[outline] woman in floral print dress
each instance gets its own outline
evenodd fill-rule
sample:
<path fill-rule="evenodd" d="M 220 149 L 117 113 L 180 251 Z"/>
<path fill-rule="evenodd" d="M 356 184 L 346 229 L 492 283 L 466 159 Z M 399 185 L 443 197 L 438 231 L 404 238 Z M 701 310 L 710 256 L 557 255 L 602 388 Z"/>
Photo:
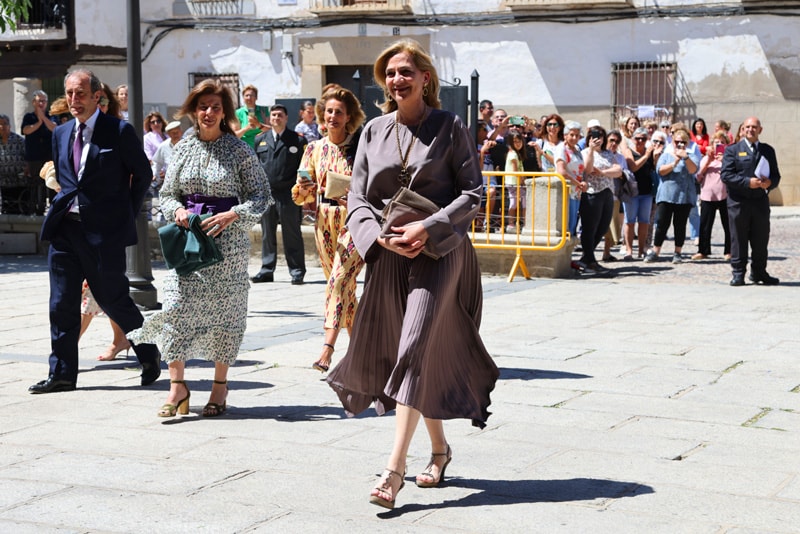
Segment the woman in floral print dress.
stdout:
<path fill-rule="evenodd" d="M 147 318 L 141 329 L 129 334 L 134 343 L 156 342 L 170 370 L 170 392 L 158 416 L 167 417 L 188 413 L 189 389 L 184 381 L 185 361 L 191 358 L 202 358 L 215 362 L 214 379 L 209 400 L 203 410 L 203 417 L 218 416 L 226 410 L 228 368 L 236 359 L 246 326 L 247 300 L 249 286 L 247 270 L 250 248 L 248 230 L 255 224 L 272 201 L 268 182 L 254 152 L 235 136 L 229 122 L 235 120 L 235 111 L 229 91 L 218 80 L 201 81 L 191 92 L 179 112 L 179 116 L 191 116 L 197 134 L 188 136 L 176 146 L 161 192 L 161 208 L 167 220 L 188 228 L 190 214 L 212 213 L 202 222 L 203 229 L 214 238 L 224 258 L 222 262 L 185 275 L 178 275 L 173 269 L 166 278 L 163 289 L 163 310 Z"/>
<path fill-rule="evenodd" d="M 292 197 L 296 204 L 302 205 L 309 194 L 318 191 L 315 231 L 316 244 L 324 274 L 328 281 L 326 288 L 324 329 L 325 335 L 322 351 L 313 368 L 323 372 L 328 372 L 340 328 L 351 328 L 357 307 L 356 288 L 357 277 L 364 264 L 354 245 L 345 224 L 347 214 L 346 197 L 334 200 L 324 198 L 323 192 L 326 186 L 329 171 L 351 176 L 357 142 L 356 133 L 364 119 L 364 114 L 354 93 L 335 85 L 325 92 L 317 104 L 317 119 L 325 125 L 327 135 L 319 140 L 309 143 L 300 165 L 300 171 L 307 171 L 312 181 L 307 183 L 300 178 L 292 190 Z"/>

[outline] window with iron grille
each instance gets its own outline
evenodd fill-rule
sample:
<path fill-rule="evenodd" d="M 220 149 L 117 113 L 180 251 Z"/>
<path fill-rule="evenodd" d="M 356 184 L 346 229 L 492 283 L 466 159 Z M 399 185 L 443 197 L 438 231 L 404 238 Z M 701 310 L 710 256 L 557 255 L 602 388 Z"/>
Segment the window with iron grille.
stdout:
<path fill-rule="evenodd" d="M 621 118 L 632 115 L 638 116 L 642 119 L 651 118 L 658 121 L 666 119 L 672 121 L 676 114 L 677 94 L 677 68 L 676 63 L 650 62 L 612 63 L 612 123 L 616 126 Z"/>
<path fill-rule="evenodd" d="M 196 72 L 192 73 L 189 73 L 189 90 L 191 91 L 196 84 L 206 79 L 218 79 L 230 90 L 236 107 L 240 107 L 240 102 L 239 75 L 232 73 L 223 74 L 211 73 L 201 73 Z"/>
<path fill-rule="evenodd" d="M 72 5 L 72 1 L 62 0 L 32 0 L 28 14 L 26 18 L 20 22 L 20 27 L 47 29 L 61 29 L 66 25 L 68 12 Z"/>

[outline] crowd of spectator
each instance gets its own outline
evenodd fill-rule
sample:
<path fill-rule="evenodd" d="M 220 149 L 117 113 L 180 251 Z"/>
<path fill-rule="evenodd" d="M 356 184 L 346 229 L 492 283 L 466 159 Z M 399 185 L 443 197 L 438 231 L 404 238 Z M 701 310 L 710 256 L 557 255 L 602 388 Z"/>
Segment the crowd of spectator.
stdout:
<path fill-rule="evenodd" d="M 639 260 L 650 263 L 663 259 L 662 248 L 670 233 L 673 241 L 670 259 L 673 263 L 707 260 L 712 257 L 711 236 L 717 213 L 725 237 L 720 256 L 726 261 L 732 259 L 726 187 L 720 176 L 724 149 L 744 137 L 743 125 L 732 135 L 728 120 L 717 120 L 711 133 L 702 117 L 686 122 L 649 118 L 642 120 L 634 115 L 624 116 L 607 128 L 594 118 L 583 125 L 554 113 L 535 119 L 511 115 L 488 100 L 482 100 L 477 131 L 477 149 L 484 171 L 530 172 L 555 172 L 565 177 L 569 191 L 567 229 L 581 258 L 571 264 L 578 272 L 591 275 L 610 271 L 602 263 Z M 476 231 L 516 233 L 524 223 L 525 177 L 500 174 L 485 176 L 484 196 L 481 212 L 476 220 Z M 600 262 L 596 260 L 594 251 L 601 241 L 605 241 Z M 683 252 L 687 241 L 698 248 L 692 254 Z M 618 245 L 620 258 L 611 253 Z"/>

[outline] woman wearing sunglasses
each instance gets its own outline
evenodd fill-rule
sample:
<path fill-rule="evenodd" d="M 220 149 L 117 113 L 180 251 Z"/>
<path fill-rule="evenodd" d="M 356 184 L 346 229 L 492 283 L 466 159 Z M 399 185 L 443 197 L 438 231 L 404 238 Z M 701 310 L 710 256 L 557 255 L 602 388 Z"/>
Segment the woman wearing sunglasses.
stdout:
<path fill-rule="evenodd" d="M 673 130 L 673 151 L 661 153 L 656 168 L 661 181 L 656 194 L 656 227 L 653 247 L 644 258 L 645 263 L 657 261 L 670 224 L 674 225 L 674 248 L 673 263 L 682 263 L 681 251 L 686 237 L 686 227 L 690 210 L 696 203 L 697 195 L 694 175 L 699 167 L 699 151 L 686 151 L 690 141 L 690 134 L 685 128 Z"/>
<path fill-rule="evenodd" d="M 163 130 L 165 125 L 164 117 L 157 111 L 152 111 L 145 116 L 143 127 L 146 133 L 143 138 L 143 144 L 145 153 L 151 162 L 158 147 L 167 137 Z"/>

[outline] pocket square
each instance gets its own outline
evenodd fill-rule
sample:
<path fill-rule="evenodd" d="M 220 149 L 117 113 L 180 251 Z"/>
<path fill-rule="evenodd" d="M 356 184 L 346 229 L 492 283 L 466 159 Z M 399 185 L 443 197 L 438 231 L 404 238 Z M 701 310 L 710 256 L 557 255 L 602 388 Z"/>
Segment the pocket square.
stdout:
<path fill-rule="evenodd" d="M 101 154 L 111 152 L 115 149 L 111 148 L 107 148 L 105 149 L 100 149 L 99 152 Z"/>

